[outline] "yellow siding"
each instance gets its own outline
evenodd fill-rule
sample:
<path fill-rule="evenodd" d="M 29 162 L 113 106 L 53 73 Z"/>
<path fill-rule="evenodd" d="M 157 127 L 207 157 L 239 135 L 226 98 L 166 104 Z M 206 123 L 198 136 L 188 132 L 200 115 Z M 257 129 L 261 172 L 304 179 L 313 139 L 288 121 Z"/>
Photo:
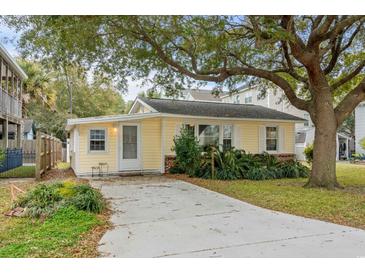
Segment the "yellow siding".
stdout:
<path fill-rule="evenodd" d="M 285 128 L 285 152 L 290 153 L 295 153 L 295 124 L 293 123 L 282 123 L 279 125 Z"/>
<path fill-rule="evenodd" d="M 142 151 L 143 169 L 147 170 L 154 169 L 160 169 L 161 167 L 161 118 L 152 118 L 150 119 L 145 119 L 141 121 L 141 143 Z"/>
<path fill-rule="evenodd" d="M 284 130 L 284 150 L 279 153 L 295 153 L 294 145 L 295 137 L 295 123 L 291 122 L 282 122 L 248 121 L 243 121 L 245 122 L 240 122 L 236 124 L 240 129 L 239 130 L 240 142 L 239 140 L 240 148 L 244 149 L 246 152 L 253 153 L 260 153 L 259 148 L 259 137 L 260 139 L 259 132 L 260 126 L 269 126 L 269 125 L 282 127 Z"/>
<path fill-rule="evenodd" d="M 242 122 L 236 123 L 236 126 L 239 127 L 239 141 L 238 139 L 239 148 L 244 150 L 249 153 L 259 153 L 259 128 L 262 124 L 261 122 L 249 121 L 246 121 Z"/>
<path fill-rule="evenodd" d="M 171 118 L 163 118 L 164 146 L 165 155 L 174 155 L 174 153 L 171 149 L 173 146 L 173 139 L 182 123 L 201 124 L 230 124 L 234 125 L 235 130 L 238 130 L 238 134 L 234 134 L 234 138 L 238 138 L 238 140 L 234 140 L 236 147 L 250 153 L 259 153 L 259 130 L 260 126 L 273 125 L 279 126 L 284 128 L 285 140 L 284 145 L 285 150 L 281 153 L 295 153 L 294 149 L 295 127 L 295 123 L 291 122 L 244 121 L 238 121 L 203 119 L 193 119 Z"/>
<path fill-rule="evenodd" d="M 78 126 L 79 130 L 79 153 L 77 171 L 79 173 L 91 173 L 91 166 L 97 166 L 99 162 L 104 162 L 108 163 L 110 172 L 114 172 L 117 171 L 117 131 L 114 130 L 112 123 L 99 123 L 95 124 L 80 125 Z M 89 152 L 88 147 L 89 129 L 94 128 L 107 128 L 107 137 L 106 152 Z"/>
<path fill-rule="evenodd" d="M 229 124 L 234 125 L 234 130 L 237 130 L 233 137 L 233 144 L 238 148 L 243 149 L 251 153 L 259 153 L 259 138 L 260 126 L 271 125 L 281 126 L 285 132 L 284 153 L 294 153 L 295 129 L 295 124 L 291 122 L 238 121 L 201 119 L 165 118 L 150 118 L 132 122 L 139 123 L 140 127 L 141 152 L 142 168 L 145 170 L 160 170 L 162 161 L 162 154 L 167 155 L 175 155 L 172 150 L 174 137 L 182 123 L 199 124 Z M 119 160 L 118 139 L 118 132 L 120 124 L 116 123 L 95 123 L 97 124 L 78 125 L 79 133 L 79 152 L 77 157 L 76 170 L 77 174 L 91 173 L 91 167 L 97 165 L 101 162 L 108 163 L 110 172 L 119 172 L 118 162 Z M 88 137 L 90 128 L 107 128 L 107 152 L 88 152 Z M 161 137 L 163 142 L 161 144 Z"/>

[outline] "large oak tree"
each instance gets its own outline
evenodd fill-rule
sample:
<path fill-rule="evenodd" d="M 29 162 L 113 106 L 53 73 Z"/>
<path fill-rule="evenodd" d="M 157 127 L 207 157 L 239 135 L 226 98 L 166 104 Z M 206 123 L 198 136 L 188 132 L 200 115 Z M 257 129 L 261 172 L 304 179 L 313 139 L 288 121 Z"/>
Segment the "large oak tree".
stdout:
<path fill-rule="evenodd" d="M 336 130 L 360 102 L 365 99 L 365 80 L 364 76 L 365 56 L 364 16 L 135 16 L 104 16 L 70 17 L 60 16 L 58 17 L 19 17 L 5 18 L 8 24 L 23 30 L 20 46 L 24 53 L 56 62 L 58 54 L 66 55 L 72 61 L 106 73 L 124 84 L 126 77 L 147 79 L 152 77 L 154 88 L 161 86 L 171 95 L 178 89 L 195 81 L 216 82 L 218 87 L 234 88 L 238 83 L 257 79 L 281 88 L 292 105 L 309 113 L 315 125 L 314 157 L 312 171 L 308 186 L 318 186 L 332 189 L 339 186 L 336 177 Z"/>

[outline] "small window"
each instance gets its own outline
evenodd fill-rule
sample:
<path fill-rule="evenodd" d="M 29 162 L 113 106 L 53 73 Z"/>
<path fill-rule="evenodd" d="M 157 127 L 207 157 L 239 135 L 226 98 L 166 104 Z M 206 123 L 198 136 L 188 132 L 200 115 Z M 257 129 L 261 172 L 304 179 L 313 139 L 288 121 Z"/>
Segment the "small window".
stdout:
<path fill-rule="evenodd" d="M 304 122 L 304 126 L 308 127 L 309 125 L 309 121 L 310 117 L 309 114 L 305 113 L 307 114 L 304 114 L 304 119 L 307 121 Z"/>
<path fill-rule="evenodd" d="M 189 134 L 192 134 L 190 135 L 195 136 L 195 125 L 193 124 L 183 124 L 182 127 L 182 129 L 187 130 Z"/>
<path fill-rule="evenodd" d="M 223 150 L 228 150 L 232 148 L 232 140 L 233 126 L 231 125 L 223 125 Z"/>
<path fill-rule="evenodd" d="M 199 125 L 199 140 L 200 144 L 204 147 L 212 145 L 217 146 L 218 146 L 219 142 L 219 125 Z"/>
<path fill-rule="evenodd" d="M 106 133 L 105 129 L 92 129 L 90 130 L 89 141 L 89 150 L 92 151 L 105 151 L 106 145 Z"/>
<path fill-rule="evenodd" d="M 253 94 L 249 93 L 245 95 L 245 104 L 252 104 L 252 98 L 253 100 L 252 96 L 252 95 Z"/>
<path fill-rule="evenodd" d="M 234 101 L 235 104 L 239 104 L 240 103 L 240 99 L 239 95 L 236 95 Z"/>
<path fill-rule="evenodd" d="M 278 131 L 277 127 L 266 127 L 266 150 L 269 151 L 277 151 L 278 149 Z"/>

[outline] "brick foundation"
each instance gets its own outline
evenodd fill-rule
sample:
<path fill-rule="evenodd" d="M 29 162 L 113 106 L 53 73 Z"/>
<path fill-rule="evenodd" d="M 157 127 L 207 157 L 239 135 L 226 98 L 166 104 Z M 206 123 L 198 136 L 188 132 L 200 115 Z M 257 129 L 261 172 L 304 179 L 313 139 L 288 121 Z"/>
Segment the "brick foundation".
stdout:
<path fill-rule="evenodd" d="M 165 158 L 165 173 L 168 173 L 169 169 L 174 166 L 174 162 L 176 158 L 176 156 L 172 155 L 166 155 Z"/>

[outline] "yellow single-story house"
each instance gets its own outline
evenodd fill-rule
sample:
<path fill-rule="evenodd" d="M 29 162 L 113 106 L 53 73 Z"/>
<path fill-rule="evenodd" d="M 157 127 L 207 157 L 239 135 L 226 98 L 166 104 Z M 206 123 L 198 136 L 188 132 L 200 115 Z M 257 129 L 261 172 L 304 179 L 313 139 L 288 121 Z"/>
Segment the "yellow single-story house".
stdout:
<path fill-rule="evenodd" d="M 165 173 L 166 159 L 170 159 L 175 154 L 172 149 L 174 136 L 178 135 L 182 127 L 188 128 L 198 139 L 202 145 L 219 144 L 227 148 L 234 147 L 255 154 L 265 152 L 276 154 L 295 154 L 295 123 L 303 123 L 303 119 L 282 112 L 251 104 L 236 104 L 216 102 L 194 101 L 167 99 L 153 99 L 137 97 L 129 113 L 122 115 L 118 115 L 71 119 L 67 120 L 67 129 L 70 134 L 70 143 L 69 147 L 71 166 L 77 176 L 91 176 L 94 167 L 103 162 L 108 168 L 108 174 L 116 174 L 137 172 L 142 173 Z"/>

